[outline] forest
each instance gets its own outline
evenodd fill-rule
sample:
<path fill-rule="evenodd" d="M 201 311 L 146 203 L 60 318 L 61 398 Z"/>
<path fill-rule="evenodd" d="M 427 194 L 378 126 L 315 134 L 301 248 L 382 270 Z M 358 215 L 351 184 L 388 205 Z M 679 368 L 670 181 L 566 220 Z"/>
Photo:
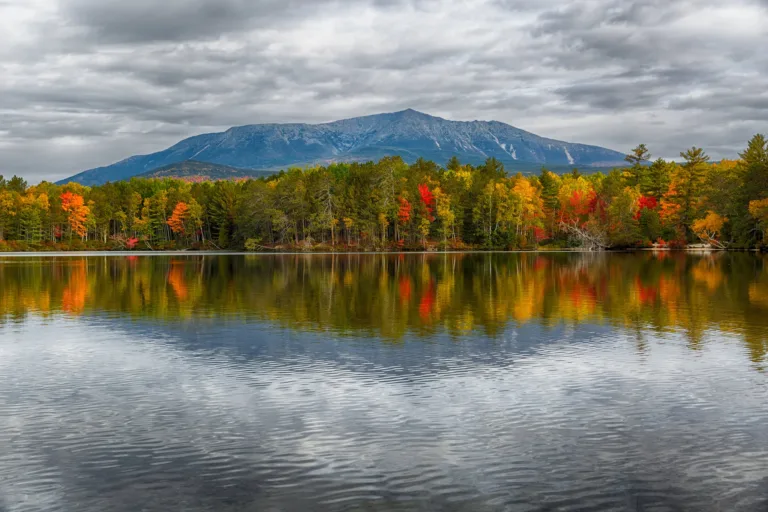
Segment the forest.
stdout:
<path fill-rule="evenodd" d="M 695 243 L 721 249 L 765 248 L 768 243 L 768 141 L 760 134 L 752 138 L 738 160 L 711 161 L 703 149 L 694 147 L 680 153 L 681 161 L 652 160 L 649 149 L 643 143 L 627 154 L 627 167 L 589 174 L 575 170 L 562 176 L 544 169 L 533 175 L 509 175 L 498 161 L 490 158 L 481 166 L 464 165 L 454 157 L 445 167 L 422 159 L 408 166 L 399 156 L 366 163 L 337 163 L 305 169 L 294 168 L 259 179 L 196 182 L 178 179 L 133 179 L 89 188 L 75 183 L 56 185 L 46 181 L 30 187 L 22 178 L 0 179 L 0 251 L 221 249 L 257 251 L 454 250 L 490 249 L 517 250 L 578 247 L 591 250 L 655 247 L 682 248 Z"/>

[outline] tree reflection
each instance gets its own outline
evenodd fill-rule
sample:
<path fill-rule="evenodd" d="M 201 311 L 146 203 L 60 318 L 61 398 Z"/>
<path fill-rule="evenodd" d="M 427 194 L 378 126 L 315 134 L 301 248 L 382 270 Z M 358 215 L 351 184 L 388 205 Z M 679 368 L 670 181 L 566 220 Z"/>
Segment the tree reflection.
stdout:
<path fill-rule="evenodd" d="M 85 257 L 0 260 L 0 310 L 5 321 L 36 315 L 81 315 L 106 313 L 166 321 L 178 321 L 198 317 L 227 317 L 272 322 L 284 327 L 358 335 L 373 335 L 396 342 L 410 333 L 418 337 L 443 331 L 457 337 L 476 331 L 492 338 L 513 327 L 534 322 L 547 327 L 588 323 L 630 328 L 637 333 L 638 350 L 646 350 L 643 332 L 677 330 L 684 332 L 692 349 L 700 348 L 708 329 L 735 334 L 745 341 L 754 363 L 764 361 L 768 350 L 768 266 L 763 255 L 725 253 L 698 255 L 687 253 L 649 252 L 628 254 L 523 253 L 376 255 L 341 254 L 327 255 L 144 257 Z"/>

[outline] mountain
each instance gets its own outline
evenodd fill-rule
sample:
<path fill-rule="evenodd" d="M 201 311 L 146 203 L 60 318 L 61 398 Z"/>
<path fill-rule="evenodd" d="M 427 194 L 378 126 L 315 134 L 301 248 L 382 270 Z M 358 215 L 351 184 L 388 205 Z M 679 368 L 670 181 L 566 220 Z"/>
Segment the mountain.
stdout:
<path fill-rule="evenodd" d="M 297 165 L 323 164 L 338 161 L 376 160 L 387 155 L 400 155 L 409 163 L 421 157 L 443 164 L 455 155 L 464 163 L 479 164 L 491 156 L 499 160 L 510 170 L 533 171 L 544 165 L 548 166 L 589 168 L 623 165 L 624 154 L 601 147 L 570 143 L 544 138 L 498 121 L 481 121 L 461 122 L 446 120 L 409 109 L 401 112 L 374 115 L 320 124 L 260 124 L 235 127 L 224 132 L 194 136 L 158 153 L 131 157 L 109 166 L 88 170 L 66 180 L 92 185 L 121 180 L 176 163 L 192 160 L 246 169 L 272 170 Z"/>
<path fill-rule="evenodd" d="M 238 168 L 217 164 L 192 160 L 188 160 L 182 162 L 170 164 L 148 172 L 138 175 L 138 177 L 145 178 L 173 178 L 191 181 L 209 181 L 252 178 L 256 178 L 271 175 L 274 171 L 270 171 Z"/>

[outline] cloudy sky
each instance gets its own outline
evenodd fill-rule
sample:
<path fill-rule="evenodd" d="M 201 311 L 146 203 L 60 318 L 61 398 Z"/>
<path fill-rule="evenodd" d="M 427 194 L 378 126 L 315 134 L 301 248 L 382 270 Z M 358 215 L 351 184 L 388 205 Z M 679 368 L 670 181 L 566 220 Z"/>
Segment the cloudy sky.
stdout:
<path fill-rule="evenodd" d="M 60 178 L 135 154 L 161 150 L 188 135 L 225 129 L 234 125 L 267 122 L 315 122 L 411 108 L 457 120 L 499 120 L 547 137 L 604 146 L 623 151 L 645 141 L 655 156 L 672 157 L 691 145 L 703 146 L 712 157 L 734 157 L 753 133 L 768 131 L 768 0 L 399 0 L 23 0 L 0 0 L 0 174 L 20 174 L 32 182 Z"/>

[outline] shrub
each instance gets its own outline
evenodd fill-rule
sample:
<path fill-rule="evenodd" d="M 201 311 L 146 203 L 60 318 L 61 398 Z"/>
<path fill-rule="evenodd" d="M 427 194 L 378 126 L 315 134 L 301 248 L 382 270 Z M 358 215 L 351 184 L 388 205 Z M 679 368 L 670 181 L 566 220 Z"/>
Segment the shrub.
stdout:
<path fill-rule="evenodd" d="M 260 239 L 250 238 L 245 241 L 244 247 L 246 251 L 255 252 L 253 251 L 258 251 L 260 248 Z"/>
<path fill-rule="evenodd" d="M 686 248 L 687 246 L 687 242 L 683 239 L 675 239 L 668 242 L 668 247 L 673 250 L 681 250 Z"/>

